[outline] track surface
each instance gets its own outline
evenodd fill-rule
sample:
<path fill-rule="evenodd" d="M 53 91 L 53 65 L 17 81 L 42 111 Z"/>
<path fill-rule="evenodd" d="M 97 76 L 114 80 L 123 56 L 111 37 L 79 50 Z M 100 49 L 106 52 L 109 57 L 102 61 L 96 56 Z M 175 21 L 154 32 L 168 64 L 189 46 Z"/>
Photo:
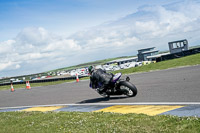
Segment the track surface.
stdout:
<path fill-rule="evenodd" d="M 63 104 L 80 103 L 80 104 L 89 103 L 144 103 L 165 102 L 169 103 L 180 102 L 200 102 L 200 65 L 196 66 L 186 67 L 164 70 L 144 73 L 133 74 L 129 75 L 131 79 L 130 82 L 134 83 L 138 89 L 138 93 L 136 97 L 128 98 L 124 96 L 117 96 L 111 97 L 108 101 L 108 99 L 103 98 L 99 95 L 93 90 L 89 88 L 88 83 L 89 85 L 89 80 L 85 81 L 81 81 L 78 83 L 72 82 L 74 83 L 65 83 L 57 85 L 46 86 L 42 87 L 33 87 L 31 90 L 19 89 L 14 92 L 10 92 L 9 90 L 0 91 L 0 107 L 30 106 L 35 105 Z"/>

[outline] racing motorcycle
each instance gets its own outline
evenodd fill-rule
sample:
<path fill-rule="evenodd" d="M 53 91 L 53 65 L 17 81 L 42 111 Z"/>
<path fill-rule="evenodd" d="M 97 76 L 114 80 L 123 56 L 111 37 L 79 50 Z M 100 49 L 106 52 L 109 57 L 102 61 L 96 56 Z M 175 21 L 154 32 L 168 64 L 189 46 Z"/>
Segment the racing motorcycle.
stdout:
<path fill-rule="evenodd" d="M 129 97 L 133 97 L 137 95 L 137 89 L 134 84 L 133 85 L 130 81 L 129 83 L 130 78 L 127 76 L 125 80 L 124 79 L 120 79 L 122 75 L 121 73 L 116 73 L 118 74 L 115 74 L 111 80 L 111 81 L 105 93 L 99 93 L 99 88 L 101 87 L 101 83 L 97 83 L 99 84 L 95 87 L 97 92 L 101 95 L 106 98 L 108 98 L 112 95 L 125 95 Z"/>

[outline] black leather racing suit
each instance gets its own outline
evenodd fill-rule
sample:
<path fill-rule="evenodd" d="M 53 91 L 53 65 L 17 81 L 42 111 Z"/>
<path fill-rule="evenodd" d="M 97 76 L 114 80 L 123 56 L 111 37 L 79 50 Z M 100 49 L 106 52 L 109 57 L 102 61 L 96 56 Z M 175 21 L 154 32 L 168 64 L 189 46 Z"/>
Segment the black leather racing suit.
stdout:
<path fill-rule="evenodd" d="M 101 69 L 96 69 L 98 70 L 94 70 L 91 75 L 90 78 L 90 85 L 93 89 L 98 88 L 99 88 L 99 92 L 101 93 L 106 91 L 108 88 L 110 82 L 113 77 L 113 74 L 111 73 L 106 73 L 106 71 Z"/>

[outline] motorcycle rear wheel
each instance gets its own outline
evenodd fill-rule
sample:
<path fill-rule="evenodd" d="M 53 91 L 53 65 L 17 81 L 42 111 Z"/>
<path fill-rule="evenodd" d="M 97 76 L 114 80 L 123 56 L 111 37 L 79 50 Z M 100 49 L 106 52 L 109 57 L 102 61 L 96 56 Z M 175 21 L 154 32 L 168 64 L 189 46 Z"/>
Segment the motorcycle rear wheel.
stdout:
<path fill-rule="evenodd" d="M 137 88 L 135 87 L 136 86 L 131 83 L 126 81 L 122 81 L 121 83 L 120 81 L 120 88 L 124 93 L 126 95 L 129 97 L 133 97 L 137 95 Z"/>

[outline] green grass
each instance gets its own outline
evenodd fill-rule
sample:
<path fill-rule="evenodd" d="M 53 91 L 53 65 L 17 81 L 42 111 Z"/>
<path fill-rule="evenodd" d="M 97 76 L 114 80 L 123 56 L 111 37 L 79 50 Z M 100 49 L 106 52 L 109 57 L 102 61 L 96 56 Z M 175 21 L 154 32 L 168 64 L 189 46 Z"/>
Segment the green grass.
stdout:
<path fill-rule="evenodd" d="M 38 112 L 0 112 L 0 133 L 28 133 L 26 132 L 33 133 L 65 133 L 63 132 L 72 133 L 88 133 L 103 132 L 107 133 L 114 132 L 119 133 L 142 132 L 154 133 L 167 132 L 178 133 L 176 132 L 185 133 L 200 133 L 200 118 L 194 117 L 187 117 L 165 116 L 149 116 L 142 114 L 127 114 L 109 113 L 97 112 L 99 113 L 91 112 L 44 112 L 46 113 Z"/>
<path fill-rule="evenodd" d="M 114 73 L 121 72 L 122 74 L 126 74 L 138 72 L 148 72 L 154 70 L 159 70 L 171 68 L 174 68 L 182 66 L 187 66 L 196 65 L 200 64 L 200 54 L 196 54 L 194 55 L 188 56 L 176 59 L 164 61 L 156 63 L 153 63 L 148 65 L 137 67 L 126 69 L 119 70 L 114 72 Z"/>
<path fill-rule="evenodd" d="M 43 86 L 52 85 L 61 84 L 62 83 L 75 81 L 75 79 L 73 80 L 63 80 L 51 82 L 47 82 L 37 83 L 30 83 L 31 88 L 32 87 L 36 87 Z M 15 84 L 13 85 L 14 89 L 26 88 L 26 84 Z M 0 86 L 0 90 L 6 90 L 11 89 L 11 86 L 10 85 L 6 85 L 4 86 Z"/>
<path fill-rule="evenodd" d="M 72 80 L 62 80 L 58 81 L 48 82 L 34 83 L 30 83 L 30 86 L 33 87 L 46 86 L 50 85 L 54 85 L 63 83 L 76 81 L 76 79 Z M 26 84 L 16 84 L 12 86 L 15 88 L 13 89 L 17 89 L 26 88 Z M 11 86 L 10 85 L 6 85 L 4 86 L 0 86 L 0 90 L 7 90 L 11 89 Z M 81 80 L 86 80 L 90 78 L 88 77 L 84 77 L 84 78 L 79 79 Z"/>

